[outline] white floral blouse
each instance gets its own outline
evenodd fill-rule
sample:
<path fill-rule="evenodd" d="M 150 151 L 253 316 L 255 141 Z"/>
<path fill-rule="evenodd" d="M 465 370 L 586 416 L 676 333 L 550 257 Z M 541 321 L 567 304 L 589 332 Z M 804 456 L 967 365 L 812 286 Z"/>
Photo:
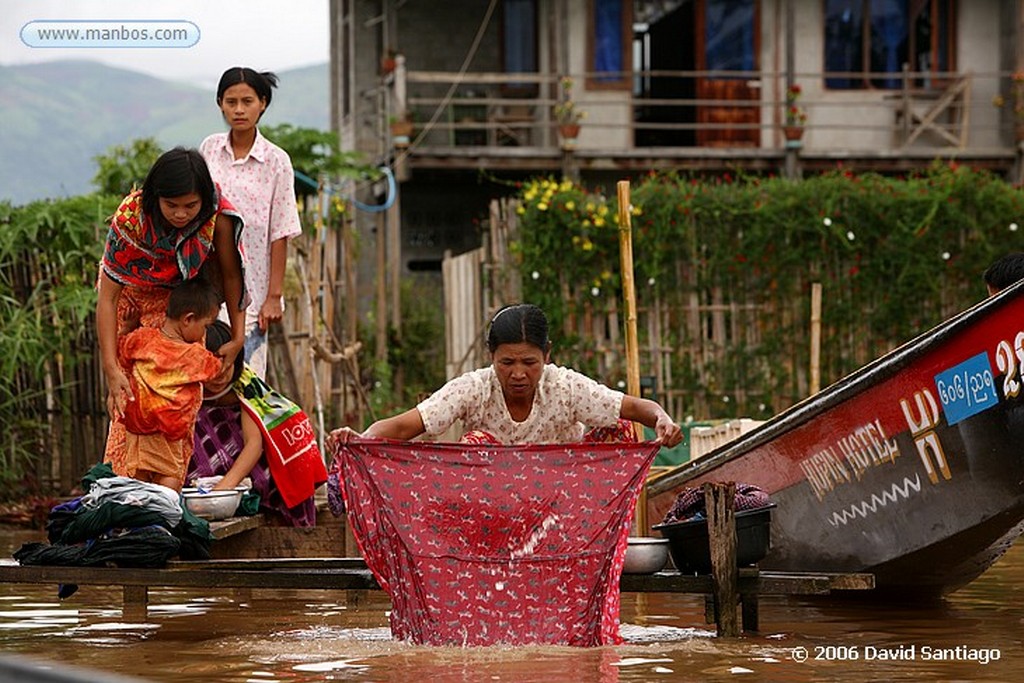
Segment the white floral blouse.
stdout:
<path fill-rule="evenodd" d="M 580 441 L 587 429 L 614 426 L 619 417 L 623 395 L 571 369 L 549 364 L 544 367 L 529 416 L 522 422 L 515 422 L 509 414 L 498 378 L 492 367 L 471 371 L 451 380 L 417 406 L 428 435 L 435 436 L 443 433 L 457 421 L 461 419 L 464 432 L 479 430 L 489 433 L 505 444 L 561 443 Z"/>

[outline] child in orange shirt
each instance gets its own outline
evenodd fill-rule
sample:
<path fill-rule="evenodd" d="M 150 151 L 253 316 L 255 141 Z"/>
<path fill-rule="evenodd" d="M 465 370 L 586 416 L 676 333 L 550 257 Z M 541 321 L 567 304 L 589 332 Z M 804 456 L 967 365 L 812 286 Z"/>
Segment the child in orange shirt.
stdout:
<path fill-rule="evenodd" d="M 203 398 L 203 383 L 216 378 L 222 363 L 215 354 L 207 350 L 204 343 L 206 329 L 218 316 L 221 296 L 205 279 L 198 277 L 177 285 L 169 297 L 166 317 L 161 327 L 141 327 L 120 338 L 120 352 L 134 399 L 128 402 L 122 419 L 127 432 L 125 470 L 116 474 L 181 490 L 192 451 L 196 417 Z"/>

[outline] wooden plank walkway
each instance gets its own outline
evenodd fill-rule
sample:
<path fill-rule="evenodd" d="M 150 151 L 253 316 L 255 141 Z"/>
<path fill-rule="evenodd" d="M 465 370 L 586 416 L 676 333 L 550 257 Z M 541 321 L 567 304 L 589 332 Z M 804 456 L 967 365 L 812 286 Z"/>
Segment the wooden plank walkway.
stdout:
<path fill-rule="evenodd" d="M 330 527 L 302 530 L 266 527 L 261 516 L 211 522 L 211 536 L 236 559 L 214 559 L 198 562 L 170 561 L 165 568 L 74 567 L 64 566 L 22 566 L 11 560 L 0 560 L 0 583 L 118 585 L 122 587 L 125 618 L 144 620 L 147 614 L 149 588 L 174 587 L 210 589 L 214 588 L 376 590 L 381 588 L 361 557 L 300 557 L 300 546 L 351 552 L 356 549 L 345 532 L 343 542 L 333 535 L 323 535 Z M 736 566 L 736 539 L 733 504 L 735 483 L 704 484 L 712 573 L 705 575 L 686 575 L 673 570 L 648 575 L 622 574 L 619 589 L 625 593 L 680 593 L 704 595 L 706 623 L 716 623 L 719 636 L 737 636 L 742 631 L 759 630 L 759 598 L 764 595 L 826 595 L 835 591 L 868 590 L 875 588 L 874 575 L 866 573 L 783 573 Z M 283 552 L 265 560 L 238 551 L 266 551 L 253 534 L 268 533 L 275 549 Z M 306 532 L 308 543 L 297 543 L 283 535 Z M 737 621 L 737 607 L 743 624 Z"/>
<path fill-rule="evenodd" d="M 74 567 L 66 566 L 22 566 L 11 560 L 0 560 L 0 582 L 38 584 L 122 585 L 125 617 L 145 619 L 149 588 L 181 587 L 203 589 L 226 588 L 380 590 L 379 585 L 362 558 L 296 558 L 292 559 L 253 559 L 194 561 L 172 561 L 164 568 Z M 874 577 L 870 574 L 787 573 L 761 572 L 755 567 L 739 568 L 737 588 L 742 609 L 744 630 L 757 631 L 757 602 L 761 595 L 824 595 L 839 590 L 861 590 L 874 588 Z M 620 583 L 622 592 L 642 593 L 661 592 L 712 595 L 716 592 L 712 575 L 686 575 L 673 571 L 663 571 L 651 575 L 623 574 Z"/>

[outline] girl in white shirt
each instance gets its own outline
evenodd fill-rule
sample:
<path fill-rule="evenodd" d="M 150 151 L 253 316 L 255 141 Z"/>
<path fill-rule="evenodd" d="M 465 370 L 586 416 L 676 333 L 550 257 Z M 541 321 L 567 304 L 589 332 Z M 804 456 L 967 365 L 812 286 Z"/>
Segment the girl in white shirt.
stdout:
<path fill-rule="evenodd" d="M 269 326 L 280 321 L 283 313 L 283 284 L 286 265 L 288 239 L 302 232 L 296 204 L 293 169 L 289 155 L 260 134 L 257 124 L 272 100 L 272 90 L 278 83 L 276 75 L 270 72 L 261 73 L 246 67 L 234 67 L 224 72 L 218 85 L 216 100 L 230 131 L 209 136 L 202 142 L 200 149 L 214 179 L 245 219 L 242 241 L 246 288 L 252 299 L 246 313 L 245 361 L 263 378 L 266 372 L 266 333 Z"/>

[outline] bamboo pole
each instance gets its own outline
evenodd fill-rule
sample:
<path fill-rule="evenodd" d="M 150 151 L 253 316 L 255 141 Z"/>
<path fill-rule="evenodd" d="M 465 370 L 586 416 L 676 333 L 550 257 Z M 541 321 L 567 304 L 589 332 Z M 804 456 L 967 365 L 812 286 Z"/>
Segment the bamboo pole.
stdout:
<path fill-rule="evenodd" d="M 811 288 L 810 348 L 809 395 L 815 395 L 820 389 L 820 352 L 821 328 L 822 287 L 820 282 L 813 282 Z"/>
<path fill-rule="evenodd" d="M 627 364 L 627 394 L 640 397 L 639 357 L 637 327 L 637 314 L 632 251 L 630 181 L 619 181 L 617 185 L 618 201 L 620 264 L 625 305 L 625 344 Z M 646 486 L 640 488 L 635 517 L 638 535 L 647 535 L 647 509 Z M 634 422 L 634 428 L 638 441 L 643 439 L 642 425 Z"/>

